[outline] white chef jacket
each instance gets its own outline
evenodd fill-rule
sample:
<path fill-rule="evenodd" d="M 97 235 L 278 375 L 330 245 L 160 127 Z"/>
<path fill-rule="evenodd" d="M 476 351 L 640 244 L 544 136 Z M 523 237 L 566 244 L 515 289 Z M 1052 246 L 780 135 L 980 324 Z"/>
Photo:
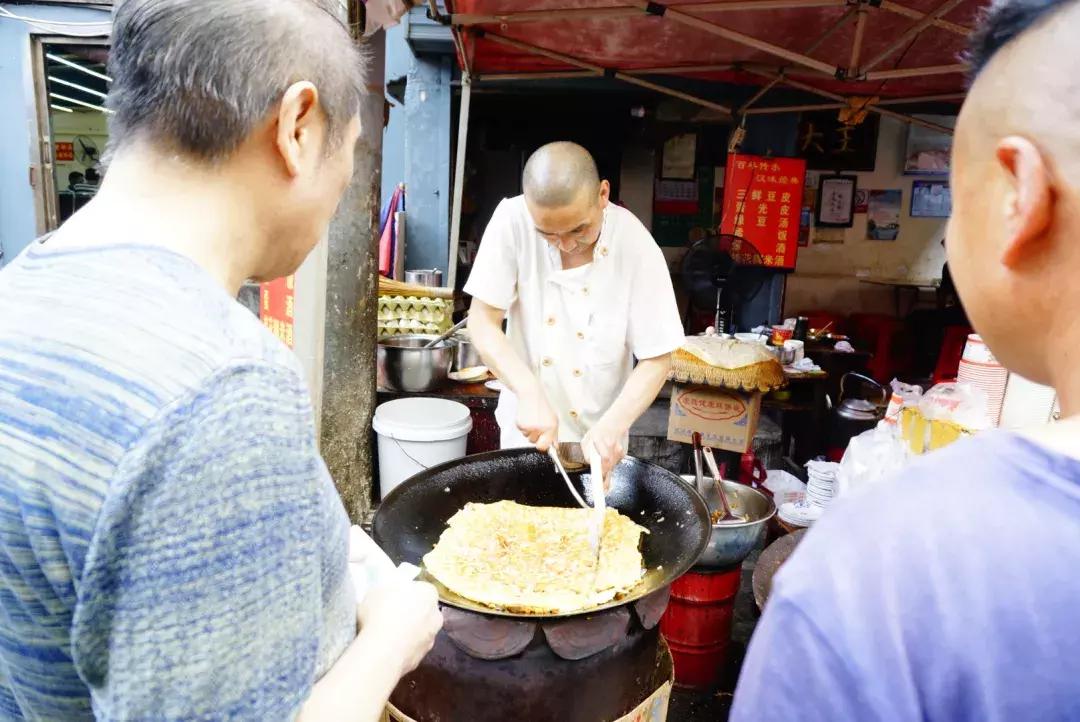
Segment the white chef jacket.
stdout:
<path fill-rule="evenodd" d="M 633 369 L 634 359 L 647 359 L 667 354 L 682 346 L 685 336 L 665 258 L 649 232 L 630 211 L 609 203 L 591 264 L 564 271 L 559 251 L 538 234 L 522 195 L 501 201 L 485 231 L 465 291 L 489 305 L 508 311 L 508 339 L 537 376 L 559 421 L 559 441 L 579 442 L 614 402 Z M 509 390 L 502 392 L 496 413 L 503 448 L 531 445 L 516 427 L 517 400 Z"/>

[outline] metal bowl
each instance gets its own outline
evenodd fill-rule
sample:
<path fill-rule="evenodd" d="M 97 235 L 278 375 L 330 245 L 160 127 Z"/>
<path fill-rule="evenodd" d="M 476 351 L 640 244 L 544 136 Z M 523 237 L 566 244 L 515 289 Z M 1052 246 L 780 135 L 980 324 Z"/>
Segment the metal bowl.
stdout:
<path fill-rule="evenodd" d="M 776 513 L 776 506 L 769 496 L 744 484 L 731 481 L 723 481 L 723 488 L 734 513 L 749 518 L 746 522 L 715 524 L 712 528 L 709 544 L 696 563 L 696 567 L 717 568 L 730 567 L 740 563 L 764 540 L 768 522 Z M 706 480 L 703 496 L 710 510 L 722 509 L 722 505 L 712 480 Z M 682 476 L 690 485 L 694 485 L 693 477 Z"/>
<path fill-rule="evenodd" d="M 467 336 L 461 335 L 456 335 L 452 337 L 457 343 L 454 356 L 453 371 L 460 371 L 464 369 L 483 365 L 483 362 L 477 349 Z"/>
<path fill-rule="evenodd" d="M 452 340 L 445 340 L 428 349 L 422 347 L 437 337 L 433 335 L 399 335 L 379 338 L 377 356 L 379 381 L 395 392 L 420 393 L 435 390 L 446 383 L 454 358 L 456 342 Z"/>
<path fill-rule="evenodd" d="M 405 273 L 405 279 L 406 283 L 417 285 L 437 288 L 442 286 L 443 275 L 441 270 L 437 269 L 417 269 L 415 270 L 407 270 Z"/>

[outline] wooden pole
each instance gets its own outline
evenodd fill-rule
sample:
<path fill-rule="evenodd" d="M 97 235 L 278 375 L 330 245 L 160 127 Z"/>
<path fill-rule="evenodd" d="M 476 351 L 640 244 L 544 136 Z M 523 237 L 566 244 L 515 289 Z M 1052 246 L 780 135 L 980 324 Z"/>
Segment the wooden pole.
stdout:
<path fill-rule="evenodd" d="M 764 97 L 771 89 L 781 82 L 783 75 L 779 75 L 760 88 L 751 98 L 738 109 L 739 114 L 746 114 L 749 108 Z"/>
<path fill-rule="evenodd" d="M 578 58 L 513 39 L 489 33 L 485 33 L 484 37 L 500 44 L 538 55 L 600 75 L 607 75 L 606 70 L 601 66 L 584 61 Z M 667 95 L 678 98 L 727 114 L 731 113 L 731 109 L 716 102 L 647 81 L 633 75 L 623 72 L 612 72 L 611 76 L 621 81 L 642 87 Z"/>
<path fill-rule="evenodd" d="M 954 129 L 907 115 L 888 110 L 868 103 L 866 109 L 883 116 L 892 118 L 947 134 L 952 134 Z M 842 95 L 821 89 L 792 79 L 786 76 L 782 76 L 782 82 L 792 87 L 830 99 L 848 106 L 848 100 Z M 771 79 L 776 76 L 763 73 L 755 73 Z"/>
<path fill-rule="evenodd" d="M 949 74 L 963 73 L 968 70 L 968 66 L 964 64 L 945 65 L 910 68 L 902 68 L 891 70 L 866 73 L 864 79 L 868 81 L 930 76 Z"/>
<path fill-rule="evenodd" d="M 469 26 L 491 24 L 513 24 L 575 20 L 616 19 L 641 16 L 644 12 L 640 6 L 617 6 L 597 8 L 571 8 L 482 14 L 474 13 L 457 13 L 450 15 L 450 24 L 458 26 Z M 703 13 L 831 7 L 847 5 L 847 0 L 731 0 L 727 2 L 710 2 L 698 4 L 684 4 L 668 5 L 668 9 L 677 9 L 695 13 Z"/>
<path fill-rule="evenodd" d="M 616 19 L 642 16 L 642 11 L 635 7 L 620 6 L 603 8 L 572 8 L 552 10 L 535 10 L 498 14 L 480 14 L 456 13 L 450 16 L 452 25 L 467 26 L 490 24 L 500 25 L 577 20 Z"/>
<path fill-rule="evenodd" d="M 857 10 L 852 8 L 845 13 L 831 26 L 827 29 L 812 43 L 806 48 L 805 53 L 808 55 L 816 50 L 830 37 L 839 29 L 844 26 Z M 757 102 L 777 84 L 781 81 L 782 77 L 786 72 L 787 68 L 783 68 L 778 71 L 778 76 L 764 86 L 748 101 L 739 110 L 739 114 L 745 114 L 747 110 Z"/>
<path fill-rule="evenodd" d="M 877 102 L 878 105 L 901 105 L 917 103 L 962 101 L 966 98 L 966 93 L 951 93 L 947 94 L 943 94 L 883 99 Z"/>
<path fill-rule="evenodd" d="M 848 75 L 857 75 L 864 36 L 867 20 L 867 11 L 859 7 L 855 31 L 848 68 Z"/>
<path fill-rule="evenodd" d="M 578 71 L 566 71 L 523 73 L 485 74 L 475 77 L 474 82 L 519 81 L 528 80 L 556 80 L 601 77 L 600 73 L 592 71 L 576 70 Z"/>
<path fill-rule="evenodd" d="M 865 65 L 863 70 L 868 72 L 882 63 L 896 52 L 904 47 L 937 19 L 959 6 L 964 0 L 946 0 L 933 11 L 911 26 L 886 48 Z"/>
<path fill-rule="evenodd" d="M 656 84 L 626 73 L 616 72 L 613 76 L 619 80 L 677 98 L 729 115 L 731 114 L 731 109 L 721 104 L 661 85 Z"/>
<path fill-rule="evenodd" d="M 663 16 L 681 24 L 699 29 L 703 31 L 731 41 L 784 59 L 792 63 L 813 69 L 831 75 L 835 75 L 836 67 L 810 57 L 753 37 L 732 29 L 715 24 L 669 6 Z M 643 1 L 638 5 L 643 9 L 649 7 L 649 3 Z M 951 2 L 959 2 L 962 0 L 947 0 Z"/>
<path fill-rule="evenodd" d="M 775 114 L 797 112 L 832 110 L 837 110 L 850 107 L 850 102 L 834 103 L 810 104 L 753 108 L 745 111 L 747 115 L 764 114 Z M 946 94 L 880 99 L 874 103 L 868 104 L 868 108 L 873 105 L 880 106 L 905 105 L 918 103 L 935 102 L 948 102 L 962 100 L 966 97 L 962 92 L 952 94 Z"/>
<path fill-rule="evenodd" d="M 708 2 L 704 3 L 668 6 L 669 10 L 676 8 L 680 10 L 699 12 L 722 12 L 756 10 L 810 8 L 843 6 L 847 4 L 847 0 L 731 0 L 724 2 Z"/>
<path fill-rule="evenodd" d="M 730 71 L 736 69 L 738 65 L 731 63 L 725 64 L 701 65 L 673 66 L 667 66 L 644 68 L 637 68 L 625 70 L 628 73 L 639 75 L 675 75 L 704 72 L 721 72 Z"/>
<path fill-rule="evenodd" d="M 882 0 L 880 6 L 881 9 L 913 19 L 920 20 L 927 16 L 926 14 L 918 10 L 912 9 L 891 0 Z M 971 35 L 972 29 L 959 24 L 943 20 L 939 18 L 935 18 L 932 22 L 934 26 L 965 37 Z"/>
<path fill-rule="evenodd" d="M 807 56 L 814 52 L 837 31 L 844 26 L 857 11 L 856 9 L 850 9 L 845 13 L 830 27 L 803 51 Z"/>
<path fill-rule="evenodd" d="M 820 104 L 809 104 L 786 106 L 768 107 L 752 108 L 745 111 L 745 114 L 750 115 L 780 114 L 785 113 L 804 112 L 842 109 L 848 107 L 848 103 L 824 103 Z"/>
<path fill-rule="evenodd" d="M 587 62 L 574 57 L 517 40 L 485 31 L 483 37 L 493 42 L 547 58 L 602 75 L 606 71 L 603 66 Z"/>
<path fill-rule="evenodd" d="M 461 67 L 465 76 L 473 77 L 471 62 L 467 53 L 467 48 L 462 35 L 462 29 L 457 27 L 451 27 L 451 34 L 456 48 L 461 60 Z"/>

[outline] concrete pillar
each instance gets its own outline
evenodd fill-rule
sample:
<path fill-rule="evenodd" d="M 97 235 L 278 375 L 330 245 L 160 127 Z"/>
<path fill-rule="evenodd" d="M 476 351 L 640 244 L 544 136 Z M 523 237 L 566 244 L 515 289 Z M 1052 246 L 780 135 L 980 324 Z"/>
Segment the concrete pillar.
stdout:
<path fill-rule="evenodd" d="M 364 42 L 369 63 L 367 74 L 368 93 L 361 103 L 362 136 L 356 150 L 354 176 L 329 230 L 326 263 L 325 324 L 321 418 L 321 451 L 353 524 L 369 521 L 372 509 L 373 453 L 371 422 L 376 402 L 376 309 L 378 280 L 377 251 L 384 102 L 383 82 L 384 33 L 380 32 Z"/>

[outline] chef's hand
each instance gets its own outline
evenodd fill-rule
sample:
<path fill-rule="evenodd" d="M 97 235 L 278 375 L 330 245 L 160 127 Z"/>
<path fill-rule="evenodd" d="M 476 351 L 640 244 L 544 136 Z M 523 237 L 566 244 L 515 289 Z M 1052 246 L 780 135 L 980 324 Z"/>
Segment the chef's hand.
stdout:
<path fill-rule="evenodd" d="M 557 441 L 558 427 L 558 419 L 548 403 L 542 391 L 539 387 L 521 394 L 518 400 L 517 425 L 522 434 L 542 452 L 546 452 Z"/>
<path fill-rule="evenodd" d="M 588 459 L 594 451 L 600 455 L 603 469 L 605 490 L 610 488 L 610 472 L 623 458 L 626 452 L 622 445 L 626 431 L 602 420 L 591 428 L 582 441 L 581 446 L 584 457 Z"/>
<path fill-rule="evenodd" d="M 415 669 L 433 646 L 436 635 L 443 625 L 443 619 L 438 608 L 438 593 L 429 583 L 394 579 L 378 585 L 367 592 L 357 610 L 359 629 L 358 638 L 370 640 L 372 649 L 382 650 L 388 663 L 400 665 L 399 678 Z"/>

